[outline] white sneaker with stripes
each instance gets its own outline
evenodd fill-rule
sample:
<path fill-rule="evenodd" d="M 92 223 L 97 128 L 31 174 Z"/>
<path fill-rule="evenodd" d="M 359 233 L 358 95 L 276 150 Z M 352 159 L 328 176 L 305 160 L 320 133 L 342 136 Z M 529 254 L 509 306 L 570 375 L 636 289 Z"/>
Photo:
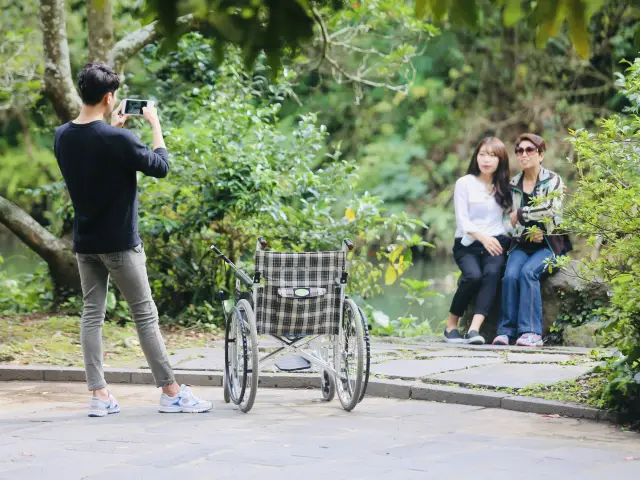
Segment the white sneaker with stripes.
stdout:
<path fill-rule="evenodd" d="M 164 393 L 161 394 L 160 401 L 159 412 L 164 413 L 201 413 L 209 411 L 213 406 L 211 402 L 199 399 L 196 397 L 188 386 L 182 384 L 180 391 L 176 396 L 172 397 L 169 396 Z"/>

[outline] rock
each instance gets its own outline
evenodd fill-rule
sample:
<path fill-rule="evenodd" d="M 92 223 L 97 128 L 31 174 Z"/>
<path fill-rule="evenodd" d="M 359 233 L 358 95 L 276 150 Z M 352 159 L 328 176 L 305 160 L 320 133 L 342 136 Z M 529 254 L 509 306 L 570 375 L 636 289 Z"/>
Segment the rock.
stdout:
<path fill-rule="evenodd" d="M 543 279 L 541 286 L 541 290 L 543 301 L 543 335 L 549 334 L 551 327 L 555 322 L 560 312 L 561 302 L 570 302 L 578 297 L 578 295 L 586 293 L 589 298 L 599 299 L 605 304 L 608 300 L 608 293 L 605 286 L 600 283 L 587 283 L 577 275 L 579 262 L 575 260 L 569 264 L 565 270 L 559 271 Z M 488 342 L 492 341 L 497 331 L 497 325 L 500 312 L 500 302 L 501 288 L 499 288 L 494 305 L 480 332 Z M 466 331 L 471 322 L 474 304 L 472 304 L 460 321 L 460 327 Z M 575 346 L 589 346 L 583 343 Z"/>
<path fill-rule="evenodd" d="M 604 337 L 598 330 L 604 325 L 600 322 L 592 322 L 579 326 L 566 326 L 563 332 L 563 344 L 569 346 L 575 346 L 592 348 L 605 346 Z"/>

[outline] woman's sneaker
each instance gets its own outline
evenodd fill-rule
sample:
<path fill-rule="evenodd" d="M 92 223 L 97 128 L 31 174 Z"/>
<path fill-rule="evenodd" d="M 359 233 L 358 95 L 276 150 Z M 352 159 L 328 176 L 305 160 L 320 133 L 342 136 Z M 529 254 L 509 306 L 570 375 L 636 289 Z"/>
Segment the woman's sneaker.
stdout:
<path fill-rule="evenodd" d="M 503 345 L 508 346 L 509 344 L 509 337 L 506 335 L 499 335 L 497 336 L 496 336 L 492 343 L 494 345 Z"/>
<path fill-rule="evenodd" d="M 535 347 L 539 347 L 543 346 L 543 341 L 541 336 L 533 333 L 525 333 L 516 341 L 516 345 L 520 346 Z"/>
<path fill-rule="evenodd" d="M 110 414 L 115 414 L 120 412 L 120 408 L 117 401 L 113 395 L 109 392 L 109 400 L 107 401 L 98 397 L 92 397 L 89 402 L 89 406 L 88 417 L 102 417 L 106 416 Z"/>
<path fill-rule="evenodd" d="M 444 339 L 446 343 L 456 344 L 460 344 L 465 343 L 465 341 L 457 329 L 452 329 L 451 331 L 447 332 L 445 328 L 444 335 Z"/>
<path fill-rule="evenodd" d="M 474 345 L 482 345 L 486 342 L 485 341 L 484 337 L 481 336 L 477 330 L 471 330 L 465 335 L 465 339 L 466 343 Z"/>
<path fill-rule="evenodd" d="M 212 407 L 212 403 L 208 401 L 197 399 L 188 386 L 182 385 L 178 394 L 174 397 L 170 397 L 164 393 L 161 394 L 159 412 L 166 413 L 201 413 L 209 411 Z"/>

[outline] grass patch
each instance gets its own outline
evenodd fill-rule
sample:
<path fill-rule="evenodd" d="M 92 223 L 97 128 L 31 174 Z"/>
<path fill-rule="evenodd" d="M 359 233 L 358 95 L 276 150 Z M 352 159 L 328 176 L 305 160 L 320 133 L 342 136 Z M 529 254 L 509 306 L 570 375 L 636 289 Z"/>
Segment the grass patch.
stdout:
<path fill-rule="evenodd" d="M 21 365 L 37 364 L 61 366 L 82 366 L 83 362 L 80 341 L 80 318 L 73 316 L 49 316 L 45 314 L 24 316 L 0 316 L 0 364 Z M 135 327 L 132 322 L 122 326 L 107 321 L 102 328 L 104 359 L 105 366 L 125 366 L 138 367 L 145 364 L 144 356 L 140 347 Z M 183 329 L 178 327 L 160 327 L 169 353 L 182 348 L 204 347 L 211 341 L 219 339 L 221 335 L 200 331 Z"/>
<path fill-rule="evenodd" d="M 607 380 L 606 375 L 602 373 L 591 373 L 570 381 L 557 382 L 551 385 L 534 385 L 518 390 L 517 394 L 523 396 L 531 396 L 556 401 L 577 403 L 596 408 L 603 408 L 602 402 L 593 394 L 600 390 Z"/>

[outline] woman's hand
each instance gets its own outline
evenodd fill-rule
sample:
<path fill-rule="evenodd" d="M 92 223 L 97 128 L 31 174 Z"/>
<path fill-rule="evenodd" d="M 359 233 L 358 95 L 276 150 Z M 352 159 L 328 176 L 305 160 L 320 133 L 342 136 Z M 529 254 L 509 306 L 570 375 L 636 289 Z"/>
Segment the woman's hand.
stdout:
<path fill-rule="evenodd" d="M 544 239 L 544 235 L 542 231 L 540 230 L 533 232 L 533 234 L 531 238 L 533 242 L 537 243 L 541 243 Z"/>
<path fill-rule="evenodd" d="M 481 242 L 484 247 L 491 256 L 497 256 L 503 254 L 503 250 L 501 245 L 499 241 L 495 238 L 485 234 L 477 234 L 476 236 L 477 240 Z"/>
<path fill-rule="evenodd" d="M 515 226 L 518 222 L 518 217 L 517 210 L 514 210 L 510 215 L 510 219 L 512 226 Z"/>

